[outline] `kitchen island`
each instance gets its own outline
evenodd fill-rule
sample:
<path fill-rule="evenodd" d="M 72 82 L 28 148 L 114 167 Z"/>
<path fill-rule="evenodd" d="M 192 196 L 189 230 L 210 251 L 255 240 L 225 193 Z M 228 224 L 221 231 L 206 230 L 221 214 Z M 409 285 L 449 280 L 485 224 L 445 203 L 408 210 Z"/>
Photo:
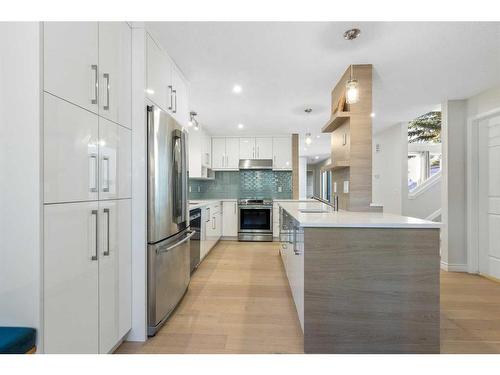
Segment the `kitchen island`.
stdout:
<path fill-rule="evenodd" d="M 304 352 L 309 353 L 440 353 L 440 259 L 439 255 L 440 231 L 439 223 L 389 214 L 335 211 L 328 205 L 318 202 L 280 202 L 281 254 L 304 333 Z"/>

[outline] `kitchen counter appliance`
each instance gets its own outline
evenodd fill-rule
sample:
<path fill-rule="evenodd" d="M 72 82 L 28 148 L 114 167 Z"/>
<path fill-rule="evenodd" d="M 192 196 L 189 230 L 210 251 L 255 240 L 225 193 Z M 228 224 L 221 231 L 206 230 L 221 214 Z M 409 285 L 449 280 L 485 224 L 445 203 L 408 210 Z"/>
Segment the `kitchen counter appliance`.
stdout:
<path fill-rule="evenodd" d="M 239 225 L 238 236 L 238 241 L 273 241 L 273 201 L 270 199 L 240 199 L 238 202 L 238 221 Z"/>
<path fill-rule="evenodd" d="M 147 268 L 148 272 L 147 287 L 148 313 L 148 336 L 155 335 L 158 330 L 167 319 L 183 297 L 188 287 L 190 280 L 190 239 L 196 233 L 189 231 L 188 187 L 188 172 L 186 135 L 179 124 L 169 114 L 154 106 L 147 106 L 147 160 L 148 164 L 147 175 Z"/>
<path fill-rule="evenodd" d="M 198 266 L 200 262 L 200 251 L 201 229 L 201 208 L 197 208 L 190 211 L 190 230 L 195 233 L 191 238 L 190 259 L 190 273 L 192 274 Z"/>

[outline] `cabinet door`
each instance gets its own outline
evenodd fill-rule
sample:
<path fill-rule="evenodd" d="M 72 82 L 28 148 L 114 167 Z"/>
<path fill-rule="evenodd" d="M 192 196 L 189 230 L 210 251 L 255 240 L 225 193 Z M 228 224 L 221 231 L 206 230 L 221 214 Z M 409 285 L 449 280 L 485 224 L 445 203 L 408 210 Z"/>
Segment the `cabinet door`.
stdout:
<path fill-rule="evenodd" d="M 98 202 L 84 202 L 49 205 L 44 205 L 44 349 L 46 353 L 97 353 L 99 344 L 98 283 Z"/>
<path fill-rule="evenodd" d="M 99 201 L 99 234 L 100 240 L 99 263 L 99 347 L 101 353 L 109 353 L 119 341 L 131 328 L 131 199 Z"/>
<path fill-rule="evenodd" d="M 240 143 L 238 138 L 226 138 L 226 168 L 231 169 L 238 169 L 239 165 L 239 160 L 240 156 L 239 149 Z"/>
<path fill-rule="evenodd" d="M 291 139 L 288 137 L 274 137 L 273 140 L 273 169 L 277 169 L 290 170 L 292 169 L 292 162 Z"/>
<path fill-rule="evenodd" d="M 45 93 L 44 98 L 44 203 L 54 203 L 78 201 L 97 200 L 98 192 L 98 116 L 77 106 Z"/>
<path fill-rule="evenodd" d="M 253 159 L 256 157 L 255 154 L 255 138 L 239 138 L 239 158 L 242 159 Z"/>
<path fill-rule="evenodd" d="M 226 138 L 212 138 L 212 169 L 224 169 L 226 164 Z"/>
<path fill-rule="evenodd" d="M 256 155 L 256 159 L 272 159 L 273 157 L 273 139 L 271 138 L 256 138 L 255 141 Z"/>
<path fill-rule="evenodd" d="M 131 131 L 113 123 L 103 118 L 99 118 L 99 161 L 100 159 L 99 199 L 106 199 L 127 198 L 131 198 Z"/>
<path fill-rule="evenodd" d="M 211 137 L 205 133 L 203 133 L 202 148 L 202 165 L 207 168 L 212 168 L 211 160 L 212 150 L 211 151 L 212 146 Z"/>
<path fill-rule="evenodd" d="M 172 106 L 172 98 L 170 94 L 171 79 L 170 62 L 166 54 L 149 35 L 147 35 L 146 48 L 147 49 L 146 64 L 146 81 L 147 85 L 146 90 L 147 97 L 162 109 L 170 113 Z"/>
<path fill-rule="evenodd" d="M 174 117 L 178 123 L 185 127 L 189 120 L 188 88 L 188 87 L 177 68 L 172 63 L 172 76 L 173 98 L 173 105 L 172 112 Z"/>
<path fill-rule="evenodd" d="M 222 225 L 222 235 L 225 237 L 236 237 L 238 234 L 238 212 L 237 201 L 224 201 L 223 203 L 222 218 L 223 216 Z"/>
<path fill-rule="evenodd" d="M 98 22 L 45 22 L 43 34 L 44 44 L 44 90 L 95 113 L 98 111 Z"/>
<path fill-rule="evenodd" d="M 131 128 L 131 30 L 127 23 L 123 22 L 99 22 L 99 85 L 100 89 L 99 112 L 100 115 L 127 128 Z"/>

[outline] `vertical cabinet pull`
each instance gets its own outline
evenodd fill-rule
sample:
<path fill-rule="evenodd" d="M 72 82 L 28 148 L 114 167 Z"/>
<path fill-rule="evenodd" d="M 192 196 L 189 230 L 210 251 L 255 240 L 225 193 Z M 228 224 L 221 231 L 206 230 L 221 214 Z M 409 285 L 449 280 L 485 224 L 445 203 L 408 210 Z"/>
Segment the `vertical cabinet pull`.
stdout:
<path fill-rule="evenodd" d="M 109 164 L 109 156 L 104 156 L 103 159 L 103 192 L 109 192 L 110 182 L 109 175 L 110 177 Z"/>
<path fill-rule="evenodd" d="M 108 208 L 106 208 L 102 210 L 106 215 L 106 249 L 103 253 L 103 256 L 109 256 L 110 254 L 110 209 Z"/>
<path fill-rule="evenodd" d="M 222 167 L 226 166 L 224 165 L 224 161 L 225 159 L 223 154 L 222 159 Z"/>
<path fill-rule="evenodd" d="M 105 85 L 106 91 L 106 105 L 103 106 L 104 111 L 105 110 L 109 110 L 110 96 L 110 74 L 108 73 L 104 73 L 103 76 L 106 81 L 106 87 Z"/>
<path fill-rule="evenodd" d="M 216 216 L 212 217 L 212 229 L 215 230 L 215 220 L 216 218 L 214 217 Z"/>
<path fill-rule="evenodd" d="M 174 98 L 174 102 L 173 113 L 177 113 L 177 92 L 174 88 L 174 90 L 172 90 Z"/>
<path fill-rule="evenodd" d="M 92 154 L 90 155 L 89 156 L 89 191 L 92 192 L 97 192 L 98 187 L 97 186 L 98 182 L 97 173 L 97 156 L 96 154 Z"/>
<path fill-rule="evenodd" d="M 93 93 L 94 95 L 92 99 L 91 100 L 91 104 L 97 104 L 98 96 L 98 66 L 96 65 L 91 65 L 91 69 L 94 73 L 93 79 L 94 81 L 92 87 L 93 85 Z"/>
<path fill-rule="evenodd" d="M 234 214 L 238 213 L 237 212 L 237 203 L 234 203 Z"/>
<path fill-rule="evenodd" d="M 98 237 L 99 239 L 98 232 L 99 234 L 98 225 L 98 211 L 96 210 L 92 210 L 91 213 L 91 215 L 95 216 L 95 242 L 94 247 L 95 245 L 94 253 L 95 254 L 91 256 L 91 260 L 95 262 L 98 258 Z"/>
<path fill-rule="evenodd" d="M 228 157 L 226 154 L 226 166 L 227 168 L 229 163 L 228 162 Z"/>
<path fill-rule="evenodd" d="M 173 109 L 173 88 L 170 84 L 168 87 L 169 91 L 169 105 L 168 109 L 171 110 Z"/>

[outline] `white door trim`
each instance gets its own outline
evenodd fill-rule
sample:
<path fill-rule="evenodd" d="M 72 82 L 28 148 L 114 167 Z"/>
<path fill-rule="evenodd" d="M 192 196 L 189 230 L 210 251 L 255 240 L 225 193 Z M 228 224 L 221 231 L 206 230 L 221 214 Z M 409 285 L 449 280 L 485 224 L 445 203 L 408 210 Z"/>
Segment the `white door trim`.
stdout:
<path fill-rule="evenodd" d="M 479 200 L 479 188 L 478 159 L 478 125 L 479 121 L 488 119 L 500 115 L 500 107 L 468 118 L 467 123 L 467 168 L 466 172 L 467 186 L 467 271 L 470 273 L 479 273 L 479 257 L 478 234 L 479 226 L 478 228 L 479 214 L 478 210 Z"/>

